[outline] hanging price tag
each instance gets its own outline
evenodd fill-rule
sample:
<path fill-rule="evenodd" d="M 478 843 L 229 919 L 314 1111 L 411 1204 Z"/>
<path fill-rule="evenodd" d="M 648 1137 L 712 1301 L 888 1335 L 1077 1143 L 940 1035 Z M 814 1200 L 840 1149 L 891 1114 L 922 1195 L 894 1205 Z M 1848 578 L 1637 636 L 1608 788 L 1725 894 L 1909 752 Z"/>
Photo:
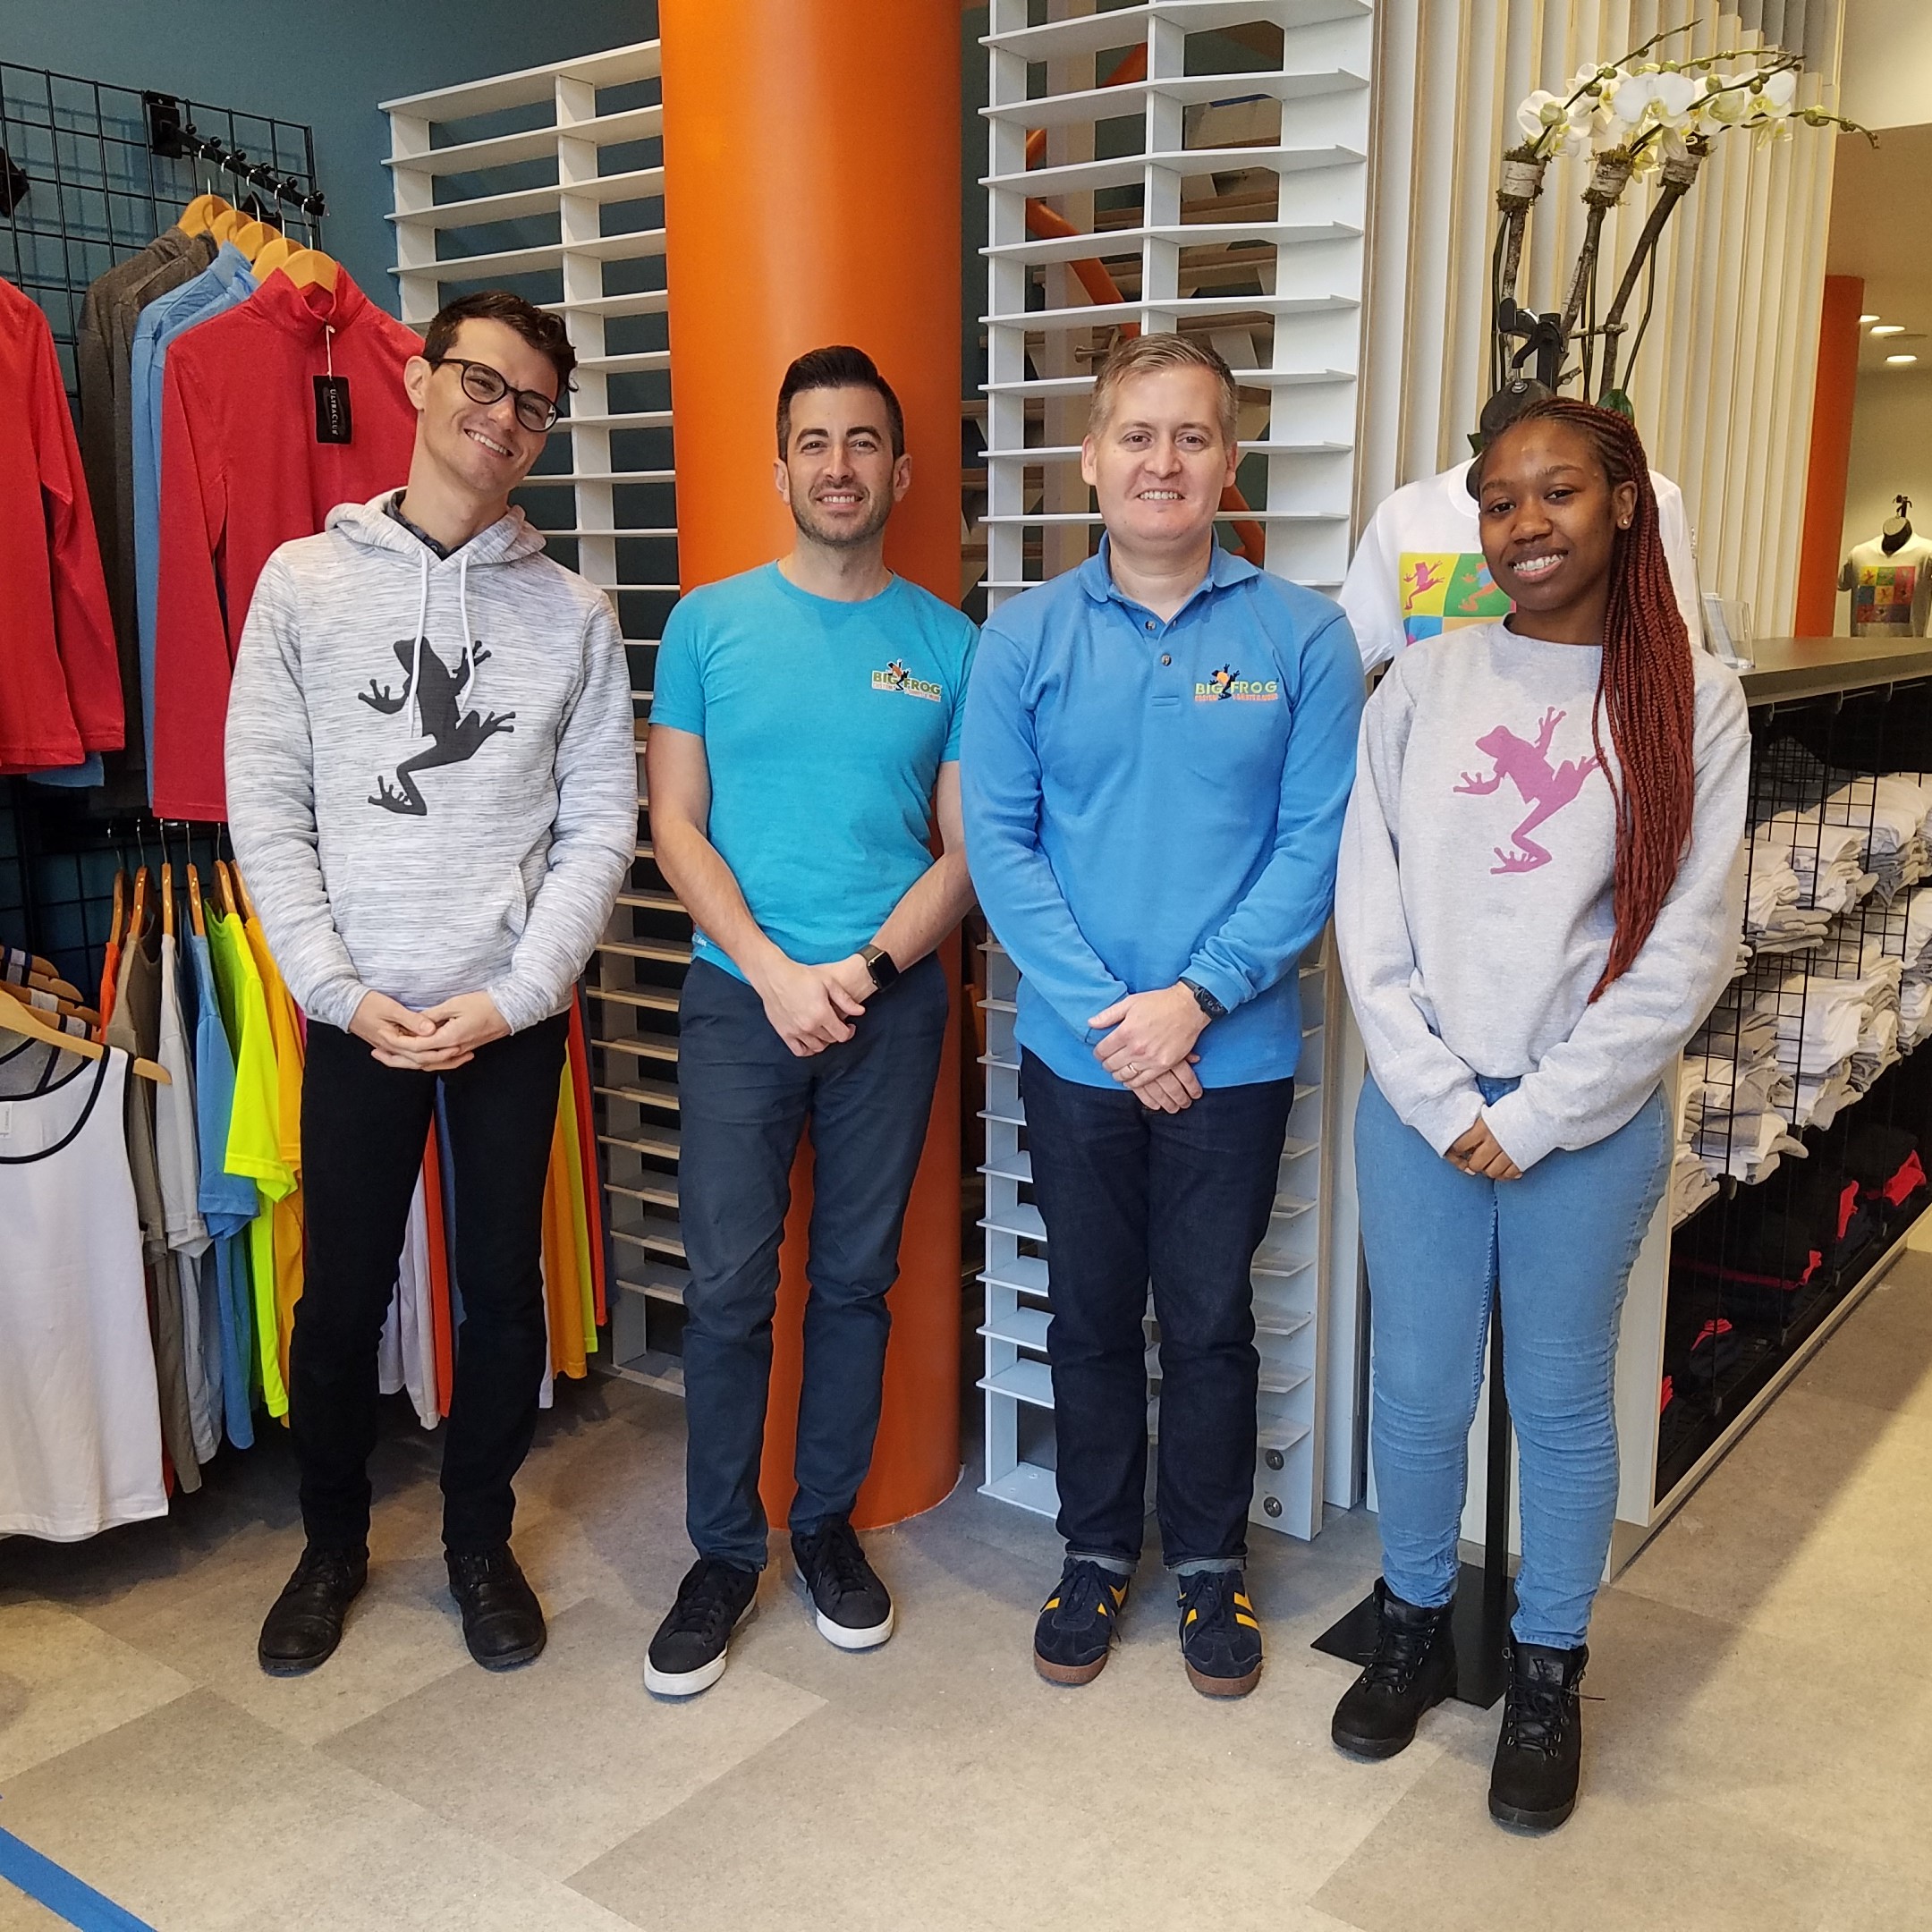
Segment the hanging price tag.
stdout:
<path fill-rule="evenodd" d="M 353 439 L 348 377 L 327 375 L 314 377 L 316 412 L 316 440 L 321 444 L 347 445 Z"/>

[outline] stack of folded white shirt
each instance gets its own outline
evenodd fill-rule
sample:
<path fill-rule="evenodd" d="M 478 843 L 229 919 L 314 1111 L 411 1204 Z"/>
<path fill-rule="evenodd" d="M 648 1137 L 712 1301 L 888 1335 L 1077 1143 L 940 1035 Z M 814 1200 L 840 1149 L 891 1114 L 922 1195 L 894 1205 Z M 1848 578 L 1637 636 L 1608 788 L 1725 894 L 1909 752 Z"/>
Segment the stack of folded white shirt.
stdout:
<path fill-rule="evenodd" d="M 1864 971 L 1857 947 L 1846 947 L 1839 956 L 1821 958 L 1811 970 L 1795 973 L 1756 993 L 1754 1011 L 1772 1019 L 1776 1030 L 1778 1063 L 1795 1083 L 1795 1123 L 1800 1125 L 1829 1126 L 1845 1104 L 1867 1089 L 1877 1074 L 1898 1059 L 1900 961 L 1879 957 Z"/>
<path fill-rule="evenodd" d="M 1873 889 L 1877 877 L 1865 870 L 1861 861 L 1866 842 L 1866 828 L 1832 820 L 1824 808 L 1811 808 L 1809 811 L 1784 811 L 1756 827 L 1754 839 L 1783 855 L 1799 880 L 1801 906 L 1833 915 L 1845 911 Z"/>
<path fill-rule="evenodd" d="M 1673 1228 L 1680 1224 L 1720 1191 L 1717 1180 L 1691 1146 L 1680 1141 L 1676 1148 L 1671 1180 L 1671 1217 Z"/>
<path fill-rule="evenodd" d="M 1932 1029 L 1932 887 L 1916 887 L 1906 894 L 1902 906 L 1894 905 L 1889 917 L 1888 926 L 1895 931 L 1902 911 L 1902 956 L 1901 967 L 1899 1046 L 1902 1052 L 1911 1052 Z"/>
<path fill-rule="evenodd" d="M 1925 877 L 1932 866 L 1928 860 L 1926 833 L 1928 817 L 1932 814 L 1932 793 L 1913 777 L 1896 774 L 1858 777 L 1829 796 L 1823 813 L 1828 823 L 1846 825 L 1863 835 L 1862 863 L 1877 880 L 1877 890 L 1887 904 L 1899 890 Z"/>
<path fill-rule="evenodd" d="M 1775 1168 L 1783 1152 L 1804 1150 L 1790 1135 L 1789 1110 L 1796 1088 L 1779 1063 L 1775 1015 L 1758 1011 L 1741 988 L 1730 991 L 1685 1052 L 1680 1091 L 1682 1136 L 1711 1181 L 1726 1173 L 1751 1184 L 1763 1180 Z M 1674 1167 L 1673 1209 L 1688 1199 L 1687 1213 L 1698 1204 L 1689 1182 Z"/>
<path fill-rule="evenodd" d="M 1792 852 L 1786 831 L 1772 833 L 1769 826 L 1759 826 L 1751 854 L 1744 919 L 1744 936 L 1756 953 L 1780 953 L 1803 950 L 1819 944 L 1826 935 L 1832 914 L 1827 911 L 1801 905 L 1801 885 L 1791 862 Z"/>

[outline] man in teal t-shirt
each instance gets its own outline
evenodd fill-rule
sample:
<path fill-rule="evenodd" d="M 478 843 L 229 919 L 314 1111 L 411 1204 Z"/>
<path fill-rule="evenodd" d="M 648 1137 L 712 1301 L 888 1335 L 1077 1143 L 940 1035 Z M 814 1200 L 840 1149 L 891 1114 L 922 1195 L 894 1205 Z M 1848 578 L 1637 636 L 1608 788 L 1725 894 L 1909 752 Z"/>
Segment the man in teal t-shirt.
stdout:
<path fill-rule="evenodd" d="M 816 1172 L 791 1540 L 822 1635 L 842 1649 L 872 1648 L 893 1633 L 892 1598 L 866 1560 L 848 1520 L 873 1453 L 901 1231 L 929 1114 L 948 1013 L 947 986 L 934 949 L 970 904 L 961 816 L 957 738 L 977 633 L 960 612 L 888 571 L 882 557 L 886 521 L 911 481 L 899 402 L 869 356 L 835 346 L 795 360 L 778 393 L 776 484 L 797 524 L 795 547 L 778 562 L 694 591 L 674 608 L 658 655 L 647 764 L 656 861 L 699 928 L 681 1005 L 679 1210 L 691 1279 L 686 1293 L 687 1526 L 699 1556 L 648 1649 L 647 1687 L 664 1697 L 700 1692 L 723 1674 L 730 1632 L 752 1605 L 768 1538 L 758 1489 L 789 1175 L 805 1123 L 810 1121 Z"/>

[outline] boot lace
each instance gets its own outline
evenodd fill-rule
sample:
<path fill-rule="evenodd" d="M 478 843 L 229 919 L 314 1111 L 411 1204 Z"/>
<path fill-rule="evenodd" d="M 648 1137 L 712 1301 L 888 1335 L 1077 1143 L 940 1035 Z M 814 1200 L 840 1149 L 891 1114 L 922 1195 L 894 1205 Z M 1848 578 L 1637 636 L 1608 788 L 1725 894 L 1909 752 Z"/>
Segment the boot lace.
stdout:
<path fill-rule="evenodd" d="M 1202 1629 L 1233 1619 L 1232 1594 L 1241 1584 L 1241 1572 L 1231 1571 L 1202 1571 L 1184 1578 L 1180 1602 L 1182 1631 L 1188 1628 L 1187 1614 L 1191 1609 L 1196 1613 L 1196 1624 Z"/>
<path fill-rule="evenodd" d="M 1385 1615 L 1381 1622 L 1376 1649 L 1362 1675 L 1365 1686 L 1400 1694 L 1406 1691 L 1420 1667 L 1440 1625 L 1436 1623 L 1422 1629 L 1399 1626 Z"/>
<path fill-rule="evenodd" d="M 1120 1581 L 1098 1564 L 1085 1561 L 1070 1561 L 1054 1594 L 1060 1598 L 1055 1622 L 1075 1628 L 1093 1621 L 1098 1606 L 1110 1583 Z"/>
<path fill-rule="evenodd" d="M 1562 1750 L 1575 1691 L 1570 1684 L 1513 1676 L 1506 1685 L 1504 1741 L 1510 1748 L 1537 1751 L 1554 1758 Z"/>

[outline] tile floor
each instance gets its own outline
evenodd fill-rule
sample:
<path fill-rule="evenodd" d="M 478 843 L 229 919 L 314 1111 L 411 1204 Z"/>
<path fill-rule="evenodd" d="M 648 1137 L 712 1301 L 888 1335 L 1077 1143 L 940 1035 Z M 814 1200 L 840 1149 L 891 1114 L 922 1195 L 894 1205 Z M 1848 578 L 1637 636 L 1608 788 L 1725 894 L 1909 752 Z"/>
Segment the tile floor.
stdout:
<path fill-rule="evenodd" d="M 778 1566 L 720 1688 L 684 1707 L 654 1703 L 641 1690 L 641 1650 L 688 1560 L 680 1529 L 682 1406 L 631 1385 L 593 1380 L 547 1420 L 523 1482 L 518 1546 L 553 1617 L 550 1648 L 530 1671 L 492 1679 L 468 1664 L 438 1562 L 435 1442 L 399 1420 L 382 1447 L 373 1580 L 338 1658 L 308 1680 L 267 1680 L 252 1661 L 256 1626 L 301 1544 L 285 1445 L 226 1459 L 176 1516 L 73 1547 L 0 1544 L 0 1823 L 164 1932 L 242 1928 L 613 1932 L 640 1926 L 740 1932 L 997 1932 L 1078 1919 L 1119 1932 L 1198 1924 L 1284 1932 L 1903 1932 L 1932 1924 L 1932 1654 L 1919 1639 L 1932 1541 L 1932 1255 L 1908 1254 L 1669 1529 L 1599 1602 L 1583 1805 L 1569 1828 L 1540 1843 L 1501 1834 L 1482 1809 L 1496 1717 L 1448 1706 L 1402 1758 L 1365 1767 L 1331 1750 L 1326 1721 L 1349 1671 L 1306 1646 L 1375 1573 L 1373 1523 L 1341 1515 L 1309 1546 L 1261 1533 L 1250 1581 L 1267 1623 L 1271 1661 L 1258 1693 L 1232 1707 L 1199 1699 L 1181 1676 L 1163 1581 L 1143 1574 L 1122 1652 L 1091 1689 L 1048 1690 L 1030 1668 L 1030 1620 L 1057 1560 L 1049 1526 L 961 1490 L 933 1513 L 870 1541 L 901 1606 L 902 1633 L 873 1657 L 843 1656 L 818 1640 Z M 54 1918 L 0 1880 L 0 1932 L 56 1927 Z"/>

